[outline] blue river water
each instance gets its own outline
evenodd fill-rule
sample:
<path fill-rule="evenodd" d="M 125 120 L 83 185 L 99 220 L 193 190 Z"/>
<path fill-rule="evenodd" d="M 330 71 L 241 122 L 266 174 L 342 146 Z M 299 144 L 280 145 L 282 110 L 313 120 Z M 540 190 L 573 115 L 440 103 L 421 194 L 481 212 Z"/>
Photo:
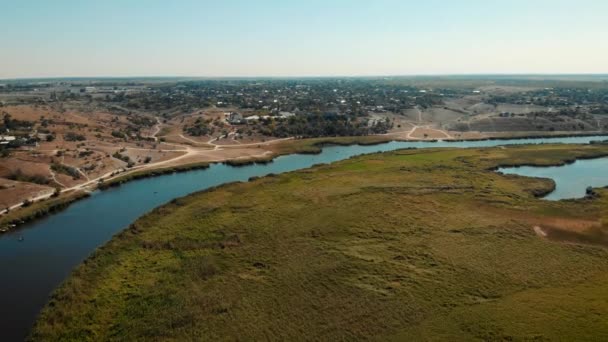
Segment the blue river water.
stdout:
<path fill-rule="evenodd" d="M 272 163 L 233 167 L 222 164 L 215 164 L 206 169 L 166 175 L 129 182 L 119 187 L 103 191 L 95 191 L 89 198 L 76 202 L 63 211 L 24 225 L 17 230 L 0 236 L 0 341 L 22 340 L 27 334 L 39 311 L 45 304 L 51 292 L 65 280 L 72 270 L 97 248 L 145 213 L 175 198 L 229 182 L 247 181 L 250 177 L 281 173 L 310 167 L 320 163 L 328 163 L 349 158 L 356 155 L 407 148 L 457 147 L 462 148 L 499 146 L 497 145 L 556 143 L 573 144 L 588 143 L 594 140 L 605 140 L 604 135 L 603 136 L 574 137 L 448 142 L 394 142 L 370 146 L 328 146 L 318 155 L 291 155 L 278 157 Z"/>
<path fill-rule="evenodd" d="M 544 197 L 544 199 L 556 201 L 556 200 L 581 198 L 585 197 L 587 187 L 602 187 L 608 185 L 608 158 L 598 158 L 600 159 L 582 160 L 578 160 L 571 164 L 553 167 L 517 167 L 501 168 L 498 171 L 504 174 L 513 174 L 531 177 L 550 178 L 554 180 L 556 187 L 554 191 Z"/>

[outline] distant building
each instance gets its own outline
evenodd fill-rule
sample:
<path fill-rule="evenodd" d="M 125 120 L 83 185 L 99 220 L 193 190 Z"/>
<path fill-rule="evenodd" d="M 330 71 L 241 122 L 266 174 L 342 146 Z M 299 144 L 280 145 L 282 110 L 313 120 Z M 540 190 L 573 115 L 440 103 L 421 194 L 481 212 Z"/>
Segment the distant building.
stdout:
<path fill-rule="evenodd" d="M 8 145 L 14 142 L 15 142 L 16 138 L 15 136 L 9 136 L 3 135 L 5 136 L 0 136 L 0 145 Z"/>
<path fill-rule="evenodd" d="M 51 134 L 43 133 L 36 133 L 32 136 L 34 136 L 38 139 L 42 141 L 46 141 L 50 135 Z"/>
<path fill-rule="evenodd" d="M 0 142 L 2 142 L 8 144 L 8 143 L 16 140 L 16 138 L 15 136 L 1 135 L 0 136 Z"/>
<path fill-rule="evenodd" d="M 367 123 L 368 128 L 369 127 L 372 127 L 381 121 L 381 119 L 379 118 L 370 118 Z"/>
<path fill-rule="evenodd" d="M 283 119 L 287 119 L 287 118 L 295 116 L 297 114 L 290 112 L 284 111 L 280 111 L 278 116 Z"/>
<path fill-rule="evenodd" d="M 243 117 L 240 113 L 234 112 L 228 112 L 230 113 L 225 113 L 226 119 L 227 122 L 231 124 L 239 124 L 243 123 Z"/>
<path fill-rule="evenodd" d="M 379 106 L 375 106 L 373 109 L 374 112 L 386 112 L 385 108 L 383 107 L 385 106 L 377 105 Z"/>

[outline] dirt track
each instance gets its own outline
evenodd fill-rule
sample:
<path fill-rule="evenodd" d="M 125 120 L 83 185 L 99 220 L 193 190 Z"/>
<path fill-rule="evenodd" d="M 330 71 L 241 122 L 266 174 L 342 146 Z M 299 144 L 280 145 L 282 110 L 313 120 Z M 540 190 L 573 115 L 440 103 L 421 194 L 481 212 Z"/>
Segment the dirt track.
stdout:
<path fill-rule="evenodd" d="M 274 153 L 266 147 L 274 144 L 292 139 L 293 138 L 285 138 L 283 139 L 277 139 L 265 142 L 235 145 L 216 145 L 211 141 L 208 143 L 215 147 L 213 149 L 197 147 L 172 143 L 165 143 L 165 145 L 177 147 L 174 149 L 158 149 L 154 150 L 150 149 L 128 147 L 127 150 L 136 150 L 152 152 L 168 152 L 173 153 L 184 152 L 177 156 L 151 163 L 135 166 L 124 172 L 120 171 L 125 169 L 120 167 L 90 180 L 87 176 L 86 181 L 79 184 L 62 189 L 62 193 L 77 191 L 88 190 L 96 186 L 100 180 L 110 180 L 114 178 L 121 177 L 137 171 L 150 170 L 172 166 L 176 166 L 199 162 L 220 162 L 228 160 L 251 159 L 266 157 Z M 47 191 L 42 194 L 39 193 L 29 200 L 34 202 L 50 198 L 54 191 Z M 13 210 L 22 206 L 21 202 L 10 205 L 7 204 L 9 209 Z M 0 215 L 7 211 L 2 209 Z"/>

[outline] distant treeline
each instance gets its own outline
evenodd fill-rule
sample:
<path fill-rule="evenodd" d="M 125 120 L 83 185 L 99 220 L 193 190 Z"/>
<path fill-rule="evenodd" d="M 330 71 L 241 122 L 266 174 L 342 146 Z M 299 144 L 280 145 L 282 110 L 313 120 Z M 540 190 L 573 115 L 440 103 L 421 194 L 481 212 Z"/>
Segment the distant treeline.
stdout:
<path fill-rule="evenodd" d="M 368 124 L 367 120 L 358 120 L 343 115 L 331 114 L 320 114 L 302 115 L 291 117 L 287 120 L 281 121 L 262 120 L 258 125 L 258 130 L 261 134 L 278 137 L 288 137 L 292 136 L 307 137 L 346 136 L 357 136 L 386 133 L 392 126 L 392 122 L 388 119 L 374 122 L 373 124 Z"/>

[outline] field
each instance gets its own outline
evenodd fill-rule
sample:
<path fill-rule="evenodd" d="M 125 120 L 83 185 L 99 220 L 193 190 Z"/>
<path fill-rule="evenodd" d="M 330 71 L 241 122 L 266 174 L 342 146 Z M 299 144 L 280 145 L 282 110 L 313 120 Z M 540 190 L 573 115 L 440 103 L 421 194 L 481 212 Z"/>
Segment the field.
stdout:
<path fill-rule="evenodd" d="M 159 143 L 158 149 L 154 141 L 126 141 L 113 136 L 112 132 L 124 130 L 131 125 L 126 117 L 114 115 L 104 112 L 67 109 L 59 106 L 43 105 L 16 105 L 2 107 L 2 116 L 7 115 L 14 119 L 31 123 L 32 127 L 24 132 L 17 132 L 22 135 L 37 138 L 39 142 L 12 149 L 0 162 L 0 182 L 10 186 L 2 188 L 2 208 L 13 206 L 27 199 L 39 198 L 41 194 L 53 192 L 54 188 L 66 189 L 74 187 L 125 167 L 127 163 L 114 157 L 114 153 L 123 150 L 122 154 L 131 158 L 135 164 L 143 164 L 145 157 L 150 156 L 149 162 L 155 162 L 173 158 L 176 152 L 160 152 L 167 147 Z M 71 134 L 77 138 L 68 139 Z M 9 179 L 17 182 L 9 184 Z"/>
<path fill-rule="evenodd" d="M 55 340 L 355 340 L 370 339 L 393 340 L 604 340 L 608 339 L 608 251 L 608 190 L 599 189 L 597 198 L 574 201 L 548 202 L 534 197 L 552 190 L 552 181 L 496 174 L 491 170 L 500 165 L 553 165 L 580 158 L 608 155 L 607 146 L 546 145 L 464 150 L 455 149 L 403 150 L 353 158 L 332 164 L 242 183 L 231 184 L 176 200 L 144 216 L 85 261 L 55 293 L 34 328 L 30 339 L 42 341 Z"/>

